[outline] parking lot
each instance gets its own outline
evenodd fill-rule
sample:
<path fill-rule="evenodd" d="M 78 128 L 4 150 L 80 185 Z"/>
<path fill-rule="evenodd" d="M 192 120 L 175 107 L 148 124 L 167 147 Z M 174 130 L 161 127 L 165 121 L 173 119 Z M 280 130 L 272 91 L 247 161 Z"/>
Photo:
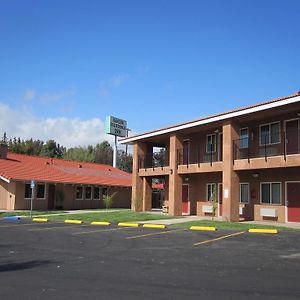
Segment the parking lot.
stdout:
<path fill-rule="evenodd" d="M 70 225 L 62 223 L 35 223 L 23 221 L 17 223 L 0 221 L 0 299 L 167 299 L 299 299 L 300 295 L 299 277 L 300 273 L 300 234 L 296 232 L 281 232 L 277 235 L 253 234 L 243 231 L 218 231 L 214 232 L 194 231 L 174 228 L 160 229 L 119 227 L 115 226 Z"/>

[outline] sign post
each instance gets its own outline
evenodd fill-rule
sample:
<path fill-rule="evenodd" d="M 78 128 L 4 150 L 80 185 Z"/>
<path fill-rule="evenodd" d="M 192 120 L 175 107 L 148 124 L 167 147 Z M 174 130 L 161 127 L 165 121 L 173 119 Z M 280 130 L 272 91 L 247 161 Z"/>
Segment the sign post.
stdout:
<path fill-rule="evenodd" d="M 126 137 L 127 135 L 127 121 L 112 116 L 108 116 L 106 119 L 106 133 L 109 134 L 110 134 L 115 136 L 115 141 L 113 155 L 113 167 L 116 167 L 117 159 L 117 137 Z"/>
<path fill-rule="evenodd" d="M 30 184 L 31 188 L 31 195 L 30 210 L 30 218 L 32 218 L 33 203 L 34 191 L 36 183 L 34 180 L 31 180 L 31 186 Z"/>

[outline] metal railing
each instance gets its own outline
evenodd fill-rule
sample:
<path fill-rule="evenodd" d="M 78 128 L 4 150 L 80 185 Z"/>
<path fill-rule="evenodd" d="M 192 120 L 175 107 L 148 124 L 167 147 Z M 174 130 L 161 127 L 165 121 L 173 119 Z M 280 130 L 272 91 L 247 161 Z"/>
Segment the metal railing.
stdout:
<path fill-rule="evenodd" d="M 279 136 L 278 140 L 272 143 L 270 137 L 260 137 L 260 139 L 256 139 L 252 140 L 248 138 L 244 138 L 233 141 L 233 160 L 244 159 L 248 159 L 248 161 L 253 158 L 259 158 L 263 157 L 267 161 L 267 157 L 278 156 L 284 156 L 285 160 L 287 155 L 296 154 L 300 154 L 300 133 L 299 129 L 294 131 L 284 132 Z"/>
<path fill-rule="evenodd" d="M 190 147 L 189 149 L 178 149 L 177 152 L 177 165 L 186 165 L 187 167 L 191 164 L 198 164 L 199 167 L 201 163 L 209 163 L 212 165 L 213 162 L 222 161 L 222 144 L 218 143 L 213 143 L 215 144 L 198 145 L 194 147 Z"/>
<path fill-rule="evenodd" d="M 166 153 L 156 152 L 152 152 L 154 153 L 147 153 L 147 154 L 143 156 L 139 156 L 139 166 L 140 170 L 142 168 L 146 169 L 149 168 L 154 168 L 152 169 L 159 167 L 163 169 L 164 167 L 169 166 L 169 161 L 167 156 Z"/>

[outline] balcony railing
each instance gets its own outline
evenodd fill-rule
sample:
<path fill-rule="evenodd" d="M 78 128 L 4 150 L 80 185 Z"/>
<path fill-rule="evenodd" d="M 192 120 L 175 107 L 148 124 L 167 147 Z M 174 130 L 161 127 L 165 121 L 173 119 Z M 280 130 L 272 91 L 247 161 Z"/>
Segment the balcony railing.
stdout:
<path fill-rule="evenodd" d="M 162 168 L 169 165 L 169 161 L 165 153 L 159 152 L 155 152 L 153 153 L 149 153 L 143 156 L 139 156 L 139 168 L 143 168 L 145 169 L 149 168 L 153 168 L 153 169 L 158 167 Z"/>
<path fill-rule="evenodd" d="M 285 160 L 287 155 L 296 154 L 300 154 L 300 131 L 298 130 L 296 131 L 287 133 L 283 132 L 278 142 L 269 143 L 270 138 L 261 139 L 252 141 L 252 140 L 248 138 L 244 138 L 233 141 L 233 156 L 234 160 L 243 159 L 248 159 L 248 161 L 253 158 L 259 158 L 263 157 L 266 161 L 268 157 L 277 156 L 284 156 Z"/>
<path fill-rule="evenodd" d="M 177 152 L 177 165 L 185 165 L 189 166 L 191 164 L 198 164 L 199 167 L 201 163 L 209 163 L 212 165 L 213 162 L 222 161 L 222 144 L 216 143 L 212 144 L 200 145 L 193 147 L 189 149 L 178 149 Z"/>

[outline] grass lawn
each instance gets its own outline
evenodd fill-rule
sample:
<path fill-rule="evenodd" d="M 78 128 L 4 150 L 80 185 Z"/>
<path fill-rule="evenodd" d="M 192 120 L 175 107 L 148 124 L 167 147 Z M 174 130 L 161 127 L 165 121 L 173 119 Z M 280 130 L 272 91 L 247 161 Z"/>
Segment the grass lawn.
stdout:
<path fill-rule="evenodd" d="M 202 220 L 200 221 L 195 221 L 170 225 L 173 227 L 185 228 L 189 228 L 192 226 L 210 226 L 215 227 L 218 229 L 239 230 L 247 230 L 252 228 L 263 229 L 267 229 L 265 228 L 272 229 L 284 230 L 295 231 L 299 231 L 299 229 L 290 228 L 278 226 L 262 225 L 256 224 L 252 224 L 231 222 L 219 221 Z"/>
<path fill-rule="evenodd" d="M 120 211 L 96 213 L 87 213 L 75 214 L 56 216 L 48 216 L 49 220 L 55 220 L 76 219 L 89 222 L 94 221 L 107 221 L 112 223 L 125 222 L 143 221 L 148 220 L 153 220 L 168 219 L 175 218 L 166 215 L 160 214 L 144 213 L 140 213 L 134 212 L 130 210 L 122 210 Z"/>
<path fill-rule="evenodd" d="M 24 216 L 28 217 L 30 216 L 30 212 L 28 211 L 18 211 L 14 212 L 0 212 L 0 219 L 1 217 L 14 216 Z M 64 213 L 64 211 L 60 210 L 52 210 L 50 211 L 32 211 L 32 215 L 35 216 L 41 215 L 52 214 Z"/>

